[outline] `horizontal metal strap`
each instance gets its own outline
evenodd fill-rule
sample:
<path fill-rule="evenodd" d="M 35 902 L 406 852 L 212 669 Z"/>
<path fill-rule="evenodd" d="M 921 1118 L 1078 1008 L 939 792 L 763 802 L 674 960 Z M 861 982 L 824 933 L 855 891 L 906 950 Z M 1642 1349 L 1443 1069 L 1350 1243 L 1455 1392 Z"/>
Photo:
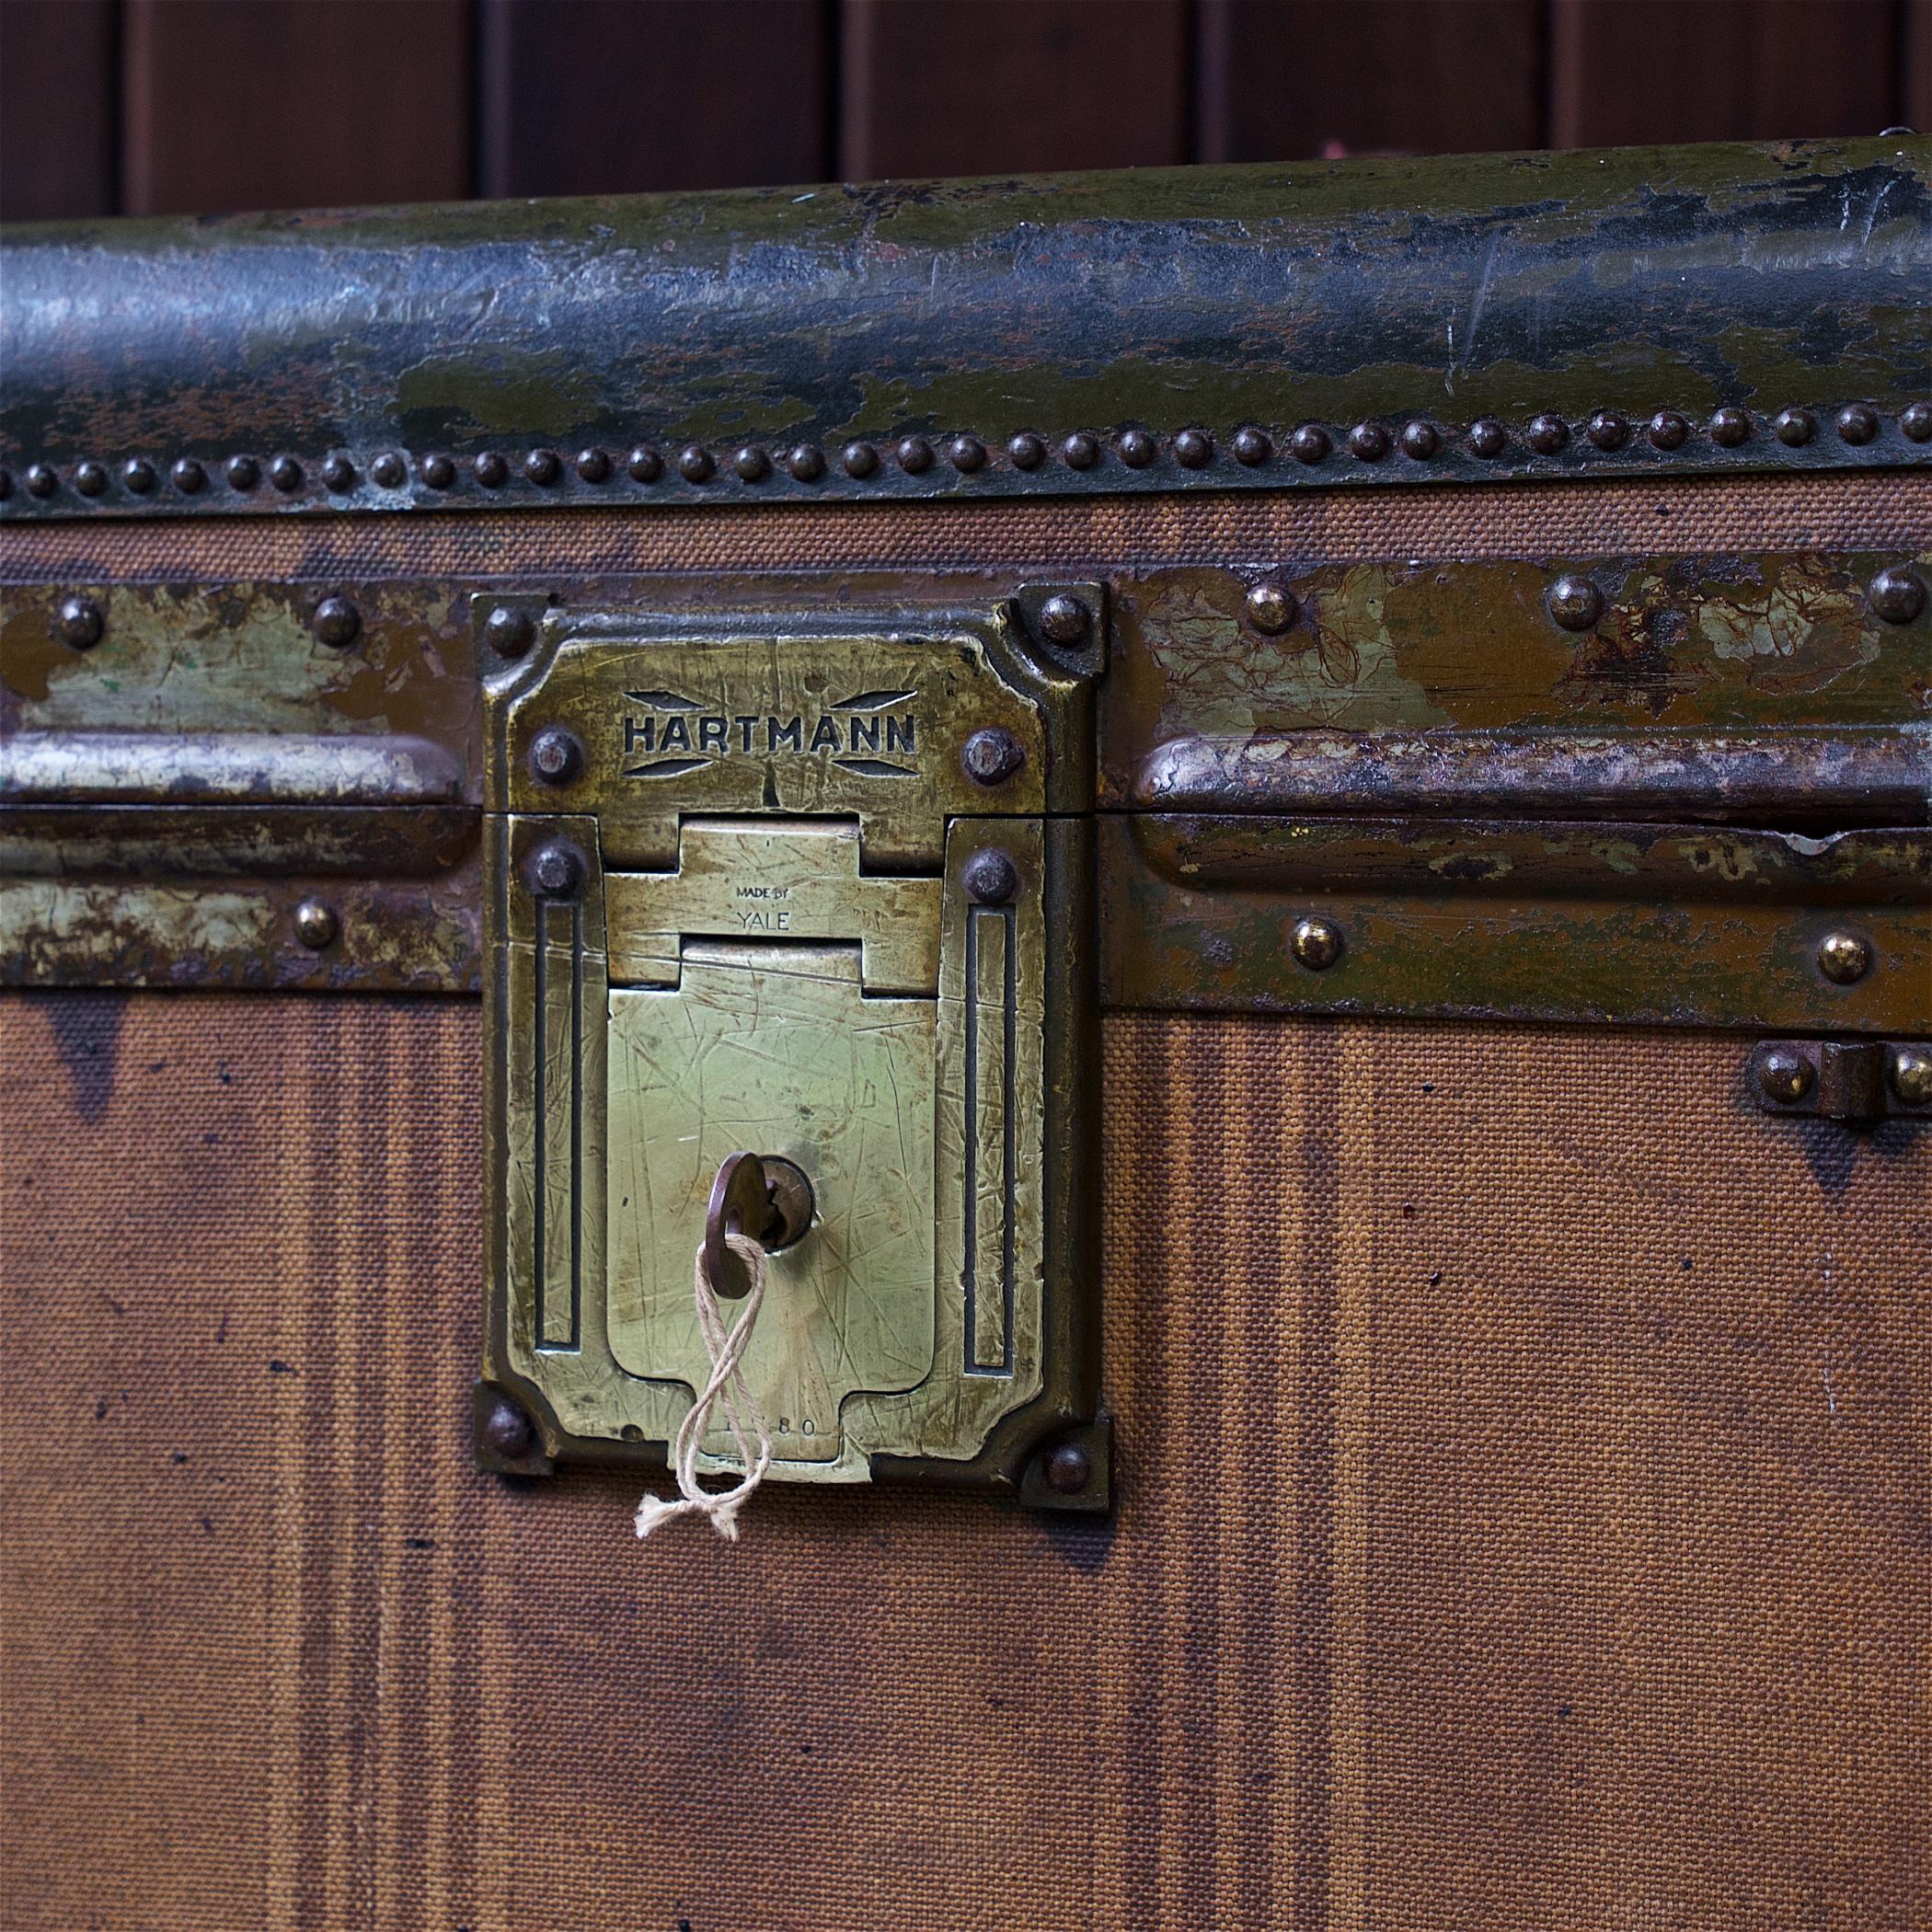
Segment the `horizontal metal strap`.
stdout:
<path fill-rule="evenodd" d="M 0 746 L 0 805 L 37 804 L 377 806 L 461 803 L 465 793 L 465 765 L 454 752 L 421 737 L 388 734 L 63 730 L 17 732 Z"/>
<path fill-rule="evenodd" d="M 1547 730 L 1354 733 L 1320 730 L 1262 732 L 1242 737 L 1190 736 L 1162 742 L 1142 762 L 1132 794 L 1134 805 L 1166 811 L 1571 820 L 1666 821 L 1683 824 L 1752 822 L 1783 828 L 1919 825 L 1932 821 L 1932 732 L 1907 727 L 1804 730 L 1575 732 Z"/>

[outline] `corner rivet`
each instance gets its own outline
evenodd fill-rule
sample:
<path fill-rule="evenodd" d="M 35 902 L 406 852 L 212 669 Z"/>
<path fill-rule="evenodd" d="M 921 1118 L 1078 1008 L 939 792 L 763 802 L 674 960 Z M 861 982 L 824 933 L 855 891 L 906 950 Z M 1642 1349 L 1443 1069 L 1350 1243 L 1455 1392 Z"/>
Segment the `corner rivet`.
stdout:
<path fill-rule="evenodd" d="M 576 896 L 584 882 L 585 866 L 581 854 L 567 841 L 552 839 L 538 846 L 528 860 L 526 876 L 532 891 L 543 898 L 566 899 Z"/>
<path fill-rule="evenodd" d="M 1547 595 L 1547 608 L 1556 623 L 1568 630 L 1581 631 L 1592 628 L 1600 619 L 1604 609 L 1603 592 L 1587 576 L 1566 574 L 1556 580 Z"/>
<path fill-rule="evenodd" d="M 1890 1056 L 1889 1075 L 1893 1092 L 1902 1102 L 1912 1107 L 1932 1106 L 1932 1051 L 1915 1045 L 1900 1045 L 1893 1048 Z"/>
<path fill-rule="evenodd" d="M 75 650 L 89 650 L 99 641 L 104 632 L 104 617 L 99 606 L 93 599 L 75 594 L 63 600 L 59 606 L 57 619 L 59 634 L 63 641 Z"/>
<path fill-rule="evenodd" d="M 1851 984 L 1864 978 L 1873 965 L 1874 956 L 1870 944 L 1861 937 L 1845 930 L 1834 930 L 1826 934 L 1820 943 L 1817 956 L 1819 968 L 1826 978 L 1838 984 Z"/>
<path fill-rule="evenodd" d="M 977 730 L 967 738 L 961 752 L 961 763 L 968 776 L 977 784 L 989 788 L 1005 783 L 1023 767 L 1026 758 L 1025 749 L 1012 732 L 999 726 Z"/>
<path fill-rule="evenodd" d="M 1916 572 L 1906 567 L 1889 567 L 1877 573 L 1871 581 L 1868 594 L 1871 608 L 1884 622 L 1902 625 L 1915 621 L 1925 609 L 1926 598 L 1926 584 Z"/>
<path fill-rule="evenodd" d="M 535 1445 L 535 1432 L 529 1419 L 519 1407 L 506 1399 L 498 1399 L 482 1425 L 481 1435 L 485 1448 L 504 1462 L 518 1462 L 526 1457 Z"/>
<path fill-rule="evenodd" d="M 973 852 L 962 870 L 961 881 L 966 892 L 975 902 L 985 904 L 1003 904 L 1010 902 L 1018 891 L 1018 870 L 1010 856 L 1000 848 L 989 847 Z"/>
<path fill-rule="evenodd" d="M 1297 923 L 1291 935 L 1291 950 L 1295 960 L 1305 968 L 1317 972 L 1328 970 L 1340 959 L 1344 949 L 1344 938 L 1340 928 L 1331 921 L 1322 917 L 1307 917 Z"/>
<path fill-rule="evenodd" d="M 298 903 L 293 914 L 294 935 L 301 945 L 307 949 L 319 951 L 333 942 L 339 932 L 339 921 L 333 908 L 321 900 L 308 897 Z"/>
<path fill-rule="evenodd" d="M 1788 1107 L 1803 1099 L 1810 1092 L 1815 1081 L 1814 1068 L 1803 1055 L 1787 1046 L 1771 1046 L 1760 1050 L 1754 1060 L 1754 1076 L 1760 1091 L 1767 1100 Z"/>
<path fill-rule="evenodd" d="M 1078 1493 L 1087 1488 L 1092 1473 L 1091 1456 L 1084 1445 L 1077 1443 L 1063 1443 L 1049 1452 L 1043 1459 L 1042 1474 L 1046 1486 L 1057 1493 L 1070 1495 Z"/>
<path fill-rule="evenodd" d="M 535 639 L 535 627 L 530 612 L 515 605 L 497 605 L 491 609 L 485 620 L 484 630 L 486 640 L 500 656 L 514 659 L 527 651 Z"/>
<path fill-rule="evenodd" d="M 1091 627 L 1091 615 L 1086 604 L 1078 597 L 1064 592 L 1048 597 L 1041 607 L 1040 622 L 1041 633 L 1050 642 L 1064 646 L 1076 645 L 1086 638 Z"/>
<path fill-rule="evenodd" d="M 362 621 L 359 610 L 353 601 L 339 595 L 330 595 L 322 599 L 316 606 L 312 618 L 312 630 L 318 641 L 330 649 L 342 650 L 351 645 L 362 631 Z"/>
<path fill-rule="evenodd" d="M 1246 599 L 1246 611 L 1248 622 L 1258 631 L 1265 635 L 1275 636 L 1286 631 L 1295 621 L 1300 607 L 1294 596 L 1277 583 L 1263 581 L 1249 588 Z"/>
<path fill-rule="evenodd" d="M 537 780 L 548 786 L 563 786 L 572 781 L 582 768 L 583 757 L 581 743 L 573 733 L 560 726 L 551 725 L 540 729 L 532 739 L 528 754 L 529 769 Z"/>

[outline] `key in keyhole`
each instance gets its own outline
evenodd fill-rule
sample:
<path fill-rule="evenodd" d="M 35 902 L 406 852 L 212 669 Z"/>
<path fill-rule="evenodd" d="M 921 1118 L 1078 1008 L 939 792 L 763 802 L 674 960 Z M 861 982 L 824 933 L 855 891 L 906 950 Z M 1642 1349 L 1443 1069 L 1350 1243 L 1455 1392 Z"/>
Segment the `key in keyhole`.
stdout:
<path fill-rule="evenodd" d="M 743 1264 L 725 1241 L 727 1233 L 736 1233 L 759 1242 L 768 1252 L 776 1252 L 796 1243 L 809 1230 L 816 1206 L 810 1180 L 795 1164 L 781 1157 L 735 1152 L 723 1161 L 714 1182 L 707 1209 L 704 1245 L 704 1266 L 714 1291 L 721 1297 L 737 1300 L 749 1293 L 751 1282 Z"/>

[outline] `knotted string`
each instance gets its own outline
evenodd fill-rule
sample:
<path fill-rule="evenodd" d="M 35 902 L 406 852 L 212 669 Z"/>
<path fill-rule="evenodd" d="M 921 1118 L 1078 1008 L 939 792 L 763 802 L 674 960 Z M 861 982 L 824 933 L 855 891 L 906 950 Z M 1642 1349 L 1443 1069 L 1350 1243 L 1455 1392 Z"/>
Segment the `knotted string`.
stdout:
<path fill-rule="evenodd" d="M 706 1271 L 702 1244 L 696 1253 L 695 1305 L 711 1366 L 710 1376 L 681 1424 L 674 1441 L 672 1463 L 680 1497 L 675 1501 L 647 1494 L 635 1513 L 636 1535 L 642 1539 L 669 1519 L 689 1512 L 707 1516 L 720 1537 L 738 1539 L 737 1514 L 762 1481 L 771 1463 L 772 1443 L 766 1421 L 750 1390 L 741 1366 L 766 1287 L 767 1256 L 760 1243 L 730 1231 L 724 1238 L 749 1272 L 751 1286 L 736 1324 L 728 1328 L 718 1297 Z M 708 1428 L 714 1409 L 721 1405 L 745 1473 L 734 1486 L 714 1493 L 699 1487 L 696 1468 L 699 1440 Z M 747 1435 L 747 1420 L 758 1444 L 754 1458 Z"/>

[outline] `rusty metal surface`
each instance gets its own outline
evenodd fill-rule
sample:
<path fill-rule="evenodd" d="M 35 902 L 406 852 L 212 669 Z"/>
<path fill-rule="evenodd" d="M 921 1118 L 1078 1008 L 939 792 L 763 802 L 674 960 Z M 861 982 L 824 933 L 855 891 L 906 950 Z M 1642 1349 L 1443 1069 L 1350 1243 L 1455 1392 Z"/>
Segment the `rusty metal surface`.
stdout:
<path fill-rule="evenodd" d="M 1429 479 L 1923 465 L 1932 458 L 1932 193 L 1924 139 L 1899 135 L 1858 141 L 1305 164 L 17 229 L 5 240 L 0 518 L 159 516 L 575 503 L 920 498 L 1394 484 Z"/>

